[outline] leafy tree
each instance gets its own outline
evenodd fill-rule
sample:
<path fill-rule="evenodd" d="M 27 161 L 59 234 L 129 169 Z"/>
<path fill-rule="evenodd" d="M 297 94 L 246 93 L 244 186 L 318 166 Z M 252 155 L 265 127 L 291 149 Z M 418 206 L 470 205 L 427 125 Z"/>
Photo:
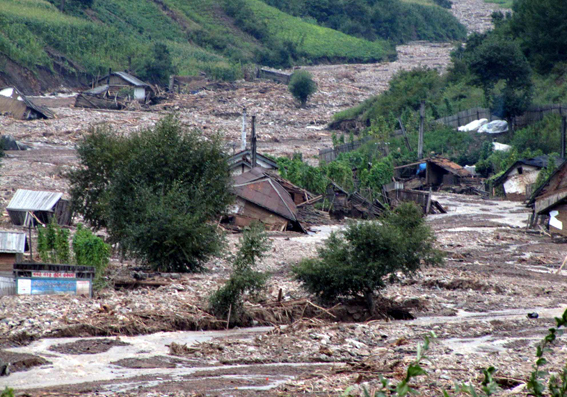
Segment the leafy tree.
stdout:
<path fill-rule="evenodd" d="M 168 84 L 170 75 L 175 74 L 175 68 L 174 68 L 171 55 L 166 45 L 157 41 L 153 46 L 151 52 L 137 72 L 141 79 L 154 84 L 161 85 L 163 86 Z"/>
<path fill-rule="evenodd" d="M 508 119 L 523 112 L 530 105 L 532 88 L 531 80 L 531 68 L 519 45 L 514 41 L 499 36 L 494 34 L 485 37 L 478 43 L 480 36 L 475 36 L 471 42 L 473 47 L 466 59 L 469 69 L 474 77 L 473 83 L 481 87 L 484 91 L 486 103 L 493 108 L 497 107 L 501 116 Z M 499 95 L 494 93 L 495 87 L 503 81 L 504 87 Z"/>
<path fill-rule="evenodd" d="M 305 106 L 308 100 L 317 90 L 317 84 L 313 81 L 312 76 L 308 71 L 300 70 L 293 73 L 291 77 L 290 82 L 288 88 L 291 93 L 301 104 L 301 106 Z"/>
<path fill-rule="evenodd" d="M 318 257 L 313 259 L 305 259 L 292 269 L 296 276 L 308 291 L 317 295 L 324 300 L 331 301 L 341 296 L 349 296 L 354 297 L 363 296 L 370 311 L 374 310 L 374 293 L 384 287 L 387 276 L 393 277 L 398 272 L 409 274 L 415 273 L 422 264 L 433 265 L 441 262 L 441 253 L 434 248 L 435 236 L 422 217 L 421 209 L 412 203 L 404 203 L 394 211 L 386 214 L 378 221 L 372 221 L 351 223 L 342 234 L 332 233 L 318 253 Z"/>
<path fill-rule="evenodd" d="M 510 28 L 514 36 L 520 40 L 522 48 L 530 61 L 542 72 L 548 71 L 557 63 L 567 61 L 567 27 L 564 18 L 567 13 L 567 2 L 560 0 L 517 0 L 514 5 Z"/>
<path fill-rule="evenodd" d="M 94 130 L 79 145 L 80 167 L 71 174 L 71 192 L 75 208 L 90 222 L 99 227 L 103 225 L 107 228 L 112 242 L 119 243 L 123 251 L 161 271 L 198 271 L 210 256 L 218 252 L 221 240 L 216 228 L 211 222 L 216 221 L 233 197 L 229 191 L 230 175 L 220 137 L 216 136 L 206 139 L 198 131 L 187 131 L 174 117 L 167 117 L 159 122 L 154 128 L 135 133 L 127 138 L 115 137 L 105 131 Z M 92 154 L 102 152 L 106 147 L 120 153 L 121 157 L 110 157 L 107 153 L 101 160 Z M 93 171 L 101 169 L 102 176 Z M 93 192 L 84 192 L 91 187 Z"/>
<path fill-rule="evenodd" d="M 209 301 L 211 311 L 218 317 L 224 319 L 230 311 L 230 320 L 234 318 L 236 320 L 241 319 L 243 312 L 243 303 L 242 296 L 246 293 L 257 293 L 263 289 L 268 276 L 264 273 L 260 272 L 256 270 L 258 261 L 262 259 L 270 248 L 270 242 L 262 224 L 255 223 L 248 227 L 244 232 L 240 241 L 240 247 L 232 262 L 233 271 L 228 281 L 220 288 L 210 296 Z"/>

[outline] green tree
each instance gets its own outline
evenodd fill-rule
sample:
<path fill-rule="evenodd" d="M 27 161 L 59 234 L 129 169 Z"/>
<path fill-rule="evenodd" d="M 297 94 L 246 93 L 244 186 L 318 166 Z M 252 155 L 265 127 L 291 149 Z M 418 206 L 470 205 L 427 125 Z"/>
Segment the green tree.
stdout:
<path fill-rule="evenodd" d="M 38 233 L 38 239 L 37 244 L 38 248 L 38 252 L 42 261 L 47 263 L 70 264 L 71 259 L 70 255 L 69 240 L 69 231 L 60 227 L 56 222 L 55 217 L 52 217 L 49 223 L 46 226 L 38 225 L 37 229 Z"/>
<path fill-rule="evenodd" d="M 511 21 L 511 31 L 521 42 L 522 48 L 529 59 L 541 72 L 549 71 L 556 63 L 567 61 L 567 26 L 564 21 L 567 14 L 567 3 L 563 0 L 517 0 L 513 8 L 514 12 Z"/>
<path fill-rule="evenodd" d="M 305 259 L 292 269 L 297 278 L 308 291 L 315 294 L 325 301 L 332 301 L 341 296 L 364 297 L 370 312 L 374 311 L 374 293 L 384 287 L 386 278 L 394 276 L 398 272 L 411 275 L 418 270 L 422 263 L 428 265 L 439 264 L 442 260 L 441 253 L 434 248 L 435 236 L 422 217 L 421 209 L 412 203 L 404 203 L 394 211 L 386 214 L 378 221 L 372 221 L 351 223 L 341 234 L 333 233 L 318 252 L 318 257 L 313 259 Z"/>
<path fill-rule="evenodd" d="M 531 102 L 532 91 L 531 74 L 531 68 L 518 43 L 495 34 L 485 36 L 479 44 L 478 37 L 473 38 L 474 47 L 466 58 L 469 69 L 474 77 L 473 82 L 484 90 L 486 104 L 499 111 L 502 117 L 509 119 L 524 112 Z M 499 83 L 504 85 L 500 93 L 495 93 L 495 89 Z"/>
<path fill-rule="evenodd" d="M 256 294 L 264 288 L 268 276 L 264 273 L 260 272 L 256 270 L 258 261 L 262 259 L 270 248 L 270 242 L 262 224 L 258 223 L 254 223 L 248 228 L 246 228 L 240 240 L 240 245 L 237 253 L 233 259 L 232 267 L 233 271 L 228 281 L 220 288 L 209 297 L 210 310 L 219 318 L 225 318 L 230 311 L 230 322 L 233 318 L 236 322 L 242 320 L 243 310 L 243 294 L 248 293 Z"/>
<path fill-rule="evenodd" d="M 168 84 L 170 75 L 175 74 L 175 69 L 170 52 L 165 44 L 156 41 L 153 46 L 151 52 L 144 61 L 141 67 L 137 72 L 141 79 L 151 83 L 164 86 Z"/>
<path fill-rule="evenodd" d="M 219 251 L 221 240 L 214 223 L 233 198 L 229 190 L 230 175 L 220 136 L 205 138 L 198 131 L 188 131 L 174 117 L 166 117 L 153 128 L 132 134 L 127 138 L 115 137 L 105 131 L 92 131 L 78 147 L 90 150 L 79 150 L 80 167 L 72 173 L 70 178 L 72 198 L 79 213 L 86 215 L 85 219 L 94 221 L 95 226 L 105 225 L 112 241 L 118 243 L 123 251 L 161 271 L 198 271 L 209 257 Z M 91 154 L 100 152 L 107 147 L 122 154 L 120 158 L 110 158 L 107 153 L 101 160 Z M 96 174 L 92 170 L 102 170 L 103 176 Z M 92 185 L 94 193 L 85 192 Z"/>
<path fill-rule="evenodd" d="M 300 70 L 293 73 L 291 77 L 290 82 L 288 88 L 290 92 L 301 104 L 301 106 L 305 106 L 308 100 L 317 90 L 317 84 L 313 81 L 312 76 L 308 71 Z"/>

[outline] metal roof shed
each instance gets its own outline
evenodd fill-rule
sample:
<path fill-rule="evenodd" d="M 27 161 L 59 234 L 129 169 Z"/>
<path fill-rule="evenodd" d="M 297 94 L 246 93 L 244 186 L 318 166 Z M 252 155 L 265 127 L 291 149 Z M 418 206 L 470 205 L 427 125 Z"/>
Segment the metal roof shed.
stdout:
<path fill-rule="evenodd" d="M 59 225 L 70 225 L 72 216 L 69 201 L 62 199 L 63 194 L 54 192 L 25 190 L 19 188 L 6 208 L 13 224 L 18 225 L 25 225 L 27 214 L 31 213 L 43 223 L 48 223 L 54 215 Z"/>
<path fill-rule="evenodd" d="M 13 264 L 23 261 L 23 255 L 27 248 L 27 243 L 26 234 L 21 232 L 5 231 L 0 231 L 0 275 L 5 274 L 7 276 L 11 276 L 13 271 Z"/>

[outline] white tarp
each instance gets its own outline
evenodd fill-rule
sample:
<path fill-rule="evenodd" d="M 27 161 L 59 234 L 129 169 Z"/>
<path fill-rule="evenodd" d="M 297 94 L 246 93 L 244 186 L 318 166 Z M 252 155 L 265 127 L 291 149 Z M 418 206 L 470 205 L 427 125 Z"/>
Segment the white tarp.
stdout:
<path fill-rule="evenodd" d="M 563 230 L 563 222 L 556 218 L 559 213 L 558 211 L 554 210 L 549 213 L 550 218 L 549 222 L 550 226 L 552 226 L 556 228 L 556 229 Z"/>
<path fill-rule="evenodd" d="M 496 120 L 489 123 L 483 125 L 478 129 L 478 133 L 497 134 L 503 133 L 508 131 L 508 124 L 506 121 L 502 120 Z"/>
<path fill-rule="evenodd" d="M 476 120 L 464 126 L 460 126 L 457 131 L 470 132 L 476 131 L 483 125 L 488 123 L 488 119 L 479 119 L 481 120 Z"/>
<path fill-rule="evenodd" d="M 494 151 L 498 151 L 507 152 L 511 150 L 512 146 L 504 144 L 499 143 L 497 142 L 493 142 L 492 145 Z"/>

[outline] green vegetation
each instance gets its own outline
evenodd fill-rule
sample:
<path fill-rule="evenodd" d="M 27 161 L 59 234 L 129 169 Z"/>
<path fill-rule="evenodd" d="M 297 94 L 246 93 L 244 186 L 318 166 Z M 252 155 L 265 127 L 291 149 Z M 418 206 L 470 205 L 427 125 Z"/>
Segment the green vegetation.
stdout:
<path fill-rule="evenodd" d="M 412 203 L 404 203 L 392 212 L 388 212 L 378 221 L 372 221 L 351 223 L 342 234 L 333 233 L 318 252 L 318 258 L 305 259 L 292 269 L 294 273 L 308 291 L 315 294 L 325 301 L 333 301 L 342 296 L 355 297 L 363 297 L 370 311 L 374 309 L 374 293 L 385 286 L 385 279 L 395 277 L 395 273 L 413 274 L 420 268 L 422 261 L 426 266 L 442 263 L 441 253 L 433 247 L 435 236 L 423 219 L 421 209 Z"/>
<path fill-rule="evenodd" d="M 84 228 L 80 223 L 72 239 L 73 255 L 71 255 L 69 243 L 70 235 L 69 230 L 60 228 L 53 217 L 50 222 L 45 226 L 38 225 L 37 229 L 38 233 L 37 247 L 41 260 L 46 263 L 64 264 L 95 267 L 95 276 L 94 285 L 97 289 L 103 286 L 102 278 L 105 270 L 109 262 L 110 254 L 110 247 L 100 238 L 95 235 L 88 229 Z"/>
<path fill-rule="evenodd" d="M 202 70 L 217 78 L 234 79 L 242 76 L 241 65 L 250 62 L 258 62 L 274 66 L 289 66 L 290 62 L 345 61 L 368 62 L 382 60 L 395 54 L 393 47 L 384 41 L 371 42 L 308 22 L 280 11 L 258 0 L 241 0 L 219 4 L 212 0 L 117 0 L 95 1 L 90 4 L 80 1 L 66 0 L 64 12 L 60 11 L 61 0 L 5 0 L 0 3 L 0 53 L 32 71 L 46 69 L 72 75 L 87 73 L 92 75 L 105 74 L 109 67 L 116 70 L 129 68 L 142 75 L 158 70 L 163 66 L 163 54 L 170 53 L 172 68 L 167 64 L 163 73 L 175 70 L 181 74 L 196 74 Z M 55 58 L 64 57 L 66 61 L 58 61 L 55 70 Z M 160 74 L 158 82 L 164 82 Z"/>
<path fill-rule="evenodd" d="M 68 174 L 73 207 L 95 228 L 107 227 L 112 242 L 119 243 L 122 250 L 156 270 L 181 272 L 201 270 L 204 262 L 213 255 L 218 253 L 222 242 L 215 222 L 232 198 L 228 188 L 230 176 L 220 137 L 204 138 L 198 131 L 188 131 L 171 116 L 160 121 L 154 128 L 123 137 L 115 135 L 108 129 L 94 129 L 78 144 L 79 167 Z"/>
<path fill-rule="evenodd" d="M 300 70 L 295 72 L 292 74 L 288 88 L 291 93 L 301 104 L 301 106 L 305 106 L 308 99 L 316 92 L 317 88 L 317 84 L 313 81 L 312 76 L 309 72 L 304 70 Z"/>
<path fill-rule="evenodd" d="M 103 278 L 104 272 L 109 263 L 110 253 L 110 247 L 99 237 L 95 235 L 88 229 L 79 224 L 73 238 L 72 243 L 75 263 L 80 266 L 91 266 L 95 268 L 95 273 L 94 286 L 98 288 L 104 285 Z"/>
<path fill-rule="evenodd" d="M 5 389 L 1 392 L 0 397 L 14 397 L 14 389 L 10 389 L 12 388 L 5 387 Z"/>
<path fill-rule="evenodd" d="M 228 281 L 210 296 L 209 301 L 210 309 L 213 314 L 219 318 L 224 319 L 228 318 L 229 326 L 231 321 L 241 323 L 243 319 L 243 300 L 242 298 L 245 293 L 252 294 L 256 294 L 264 288 L 268 275 L 256 270 L 258 261 L 262 259 L 270 248 L 270 242 L 262 224 L 258 223 L 254 223 L 250 227 L 245 229 L 240 241 L 240 245 L 237 253 L 233 259 L 232 265 L 233 269 L 232 273 Z"/>
<path fill-rule="evenodd" d="M 515 0 L 484 0 L 485 3 L 490 3 L 497 4 L 504 8 L 510 9 L 513 7 L 514 1 Z"/>
<path fill-rule="evenodd" d="M 422 101 L 426 103 L 424 152 L 426 156 L 442 155 L 462 165 L 477 164 L 477 171 L 485 177 L 502 172 L 518 159 L 553 154 L 560 146 L 560 117 L 551 115 L 538 123 L 498 136 L 498 141 L 513 146 L 509 152 L 492 153 L 491 136 L 458 132 L 433 121 L 439 118 L 452 115 L 460 111 L 476 107 L 491 107 L 493 115 L 509 120 L 525 111 L 532 104 L 567 103 L 567 63 L 563 52 L 553 50 L 562 47 L 557 38 L 567 37 L 567 26 L 558 22 L 556 13 L 562 11 L 563 3 L 550 1 L 534 2 L 518 0 L 514 8 L 515 14 L 493 13 L 495 29 L 487 33 L 469 35 L 465 46 L 458 46 L 452 53 L 452 63 L 447 74 L 441 76 L 437 71 L 423 68 L 400 72 L 392 79 L 388 90 L 379 96 L 370 98 L 359 105 L 336 114 L 333 123 L 337 127 L 345 120 L 356 120 L 366 127 L 360 133 L 376 138 L 357 151 L 368 152 L 376 143 L 389 147 L 390 153 L 386 158 L 398 165 L 416 161 L 417 132 L 419 123 L 418 109 Z M 400 128 L 400 120 L 407 132 L 410 149 L 396 131 Z M 553 27 L 552 48 L 547 40 L 548 31 L 543 28 L 547 24 Z M 384 155 L 377 154 L 370 162 L 380 161 Z"/>
<path fill-rule="evenodd" d="M 37 229 L 38 233 L 38 238 L 37 245 L 39 254 L 42 261 L 46 263 L 67 264 L 71 264 L 69 241 L 69 230 L 61 228 L 56 222 L 55 218 L 53 216 L 50 222 L 44 226 L 38 225 Z"/>
<path fill-rule="evenodd" d="M 263 0 L 268 4 L 273 6 L 285 12 L 308 20 L 312 20 L 323 26 L 338 30 L 347 34 L 373 41 L 378 39 L 387 40 L 397 44 L 415 40 L 442 41 L 461 40 L 466 37 L 466 30 L 455 17 L 441 7 L 450 8 L 450 0 L 436 0 L 432 2 L 405 2 L 398 0 L 352 0 L 348 1 L 336 0 Z"/>

